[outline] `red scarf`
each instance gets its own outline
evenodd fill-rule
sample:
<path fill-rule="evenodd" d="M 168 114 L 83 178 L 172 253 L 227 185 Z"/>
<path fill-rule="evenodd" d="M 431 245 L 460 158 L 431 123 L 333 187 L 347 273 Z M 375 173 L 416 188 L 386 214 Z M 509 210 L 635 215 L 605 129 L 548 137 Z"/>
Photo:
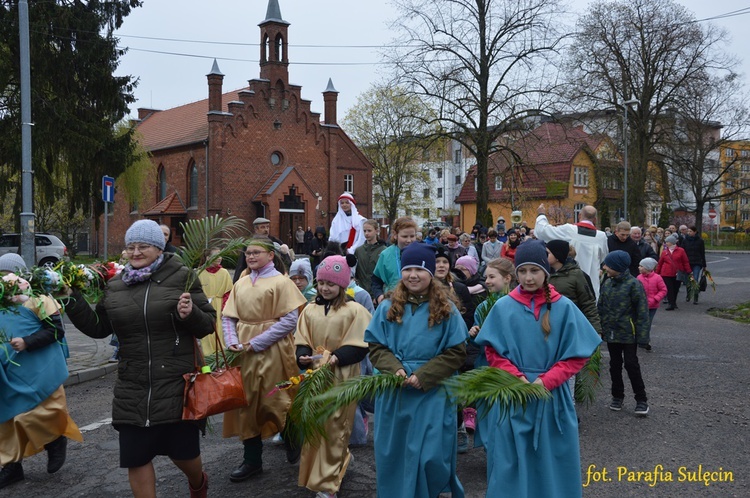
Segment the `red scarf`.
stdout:
<path fill-rule="evenodd" d="M 532 293 L 523 290 L 520 284 L 508 294 L 510 297 L 533 311 L 536 320 L 538 320 L 540 316 L 542 308 L 546 303 L 545 291 L 543 287 Z M 551 284 L 549 285 L 551 302 L 556 302 L 562 297 Z"/>
<path fill-rule="evenodd" d="M 204 270 L 211 274 L 215 274 L 216 273 L 222 268 L 221 264 L 217 264 L 215 265 L 207 268 Z"/>

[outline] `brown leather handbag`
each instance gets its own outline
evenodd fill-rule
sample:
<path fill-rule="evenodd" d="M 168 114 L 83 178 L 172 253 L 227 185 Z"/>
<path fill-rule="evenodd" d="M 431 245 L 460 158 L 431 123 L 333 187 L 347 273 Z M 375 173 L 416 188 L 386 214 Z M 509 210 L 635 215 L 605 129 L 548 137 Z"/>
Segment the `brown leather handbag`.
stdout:
<path fill-rule="evenodd" d="M 214 331 L 216 342 L 216 360 L 215 365 L 219 365 L 219 350 L 223 357 L 225 367 L 203 373 L 204 358 L 199 346 L 194 342 L 195 371 L 184 375 L 185 383 L 182 420 L 198 420 L 248 405 L 246 398 L 240 367 L 226 367 L 227 363 L 226 357 L 218 336 L 218 332 Z"/>

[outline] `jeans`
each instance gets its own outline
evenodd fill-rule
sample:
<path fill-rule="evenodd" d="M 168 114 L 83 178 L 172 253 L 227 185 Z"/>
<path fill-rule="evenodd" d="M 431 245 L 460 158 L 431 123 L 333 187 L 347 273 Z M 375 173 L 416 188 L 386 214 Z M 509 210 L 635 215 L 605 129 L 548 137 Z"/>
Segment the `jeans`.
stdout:
<path fill-rule="evenodd" d="M 663 279 L 665 284 L 667 288 L 667 298 L 669 307 L 673 308 L 676 307 L 676 303 L 677 295 L 679 290 L 680 282 L 674 277 L 670 277 L 664 276 Z"/>
<path fill-rule="evenodd" d="M 613 398 L 624 399 L 624 384 L 622 375 L 623 359 L 624 357 L 624 367 L 628 374 L 636 402 L 642 401 L 646 403 L 647 399 L 644 382 L 642 377 L 637 355 L 637 344 L 607 343 L 608 350 L 610 355 L 610 372 L 612 384 L 611 393 Z"/>

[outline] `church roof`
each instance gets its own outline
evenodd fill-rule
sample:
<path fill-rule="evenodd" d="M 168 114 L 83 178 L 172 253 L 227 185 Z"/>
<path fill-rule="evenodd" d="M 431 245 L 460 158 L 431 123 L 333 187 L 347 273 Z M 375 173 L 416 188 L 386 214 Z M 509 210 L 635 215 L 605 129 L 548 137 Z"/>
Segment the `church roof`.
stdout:
<path fill-rule="evenodd" d="M 187 213 L 186 208 L 179 197 L 176 192 L 168 195 L 162 200 L 147 210 L 142 214 L 145 216 L 176 215 L 184 215 Z"/>
<path fill-rule="evenodd" d="M 268 22 L 274 22 L 281 23 L 289 25 L 288 21 L 284 21 L 281 14 L 279 5 L 278 0 L 269 0 L 267 8 L 266 17 L 262 24 Z"/>

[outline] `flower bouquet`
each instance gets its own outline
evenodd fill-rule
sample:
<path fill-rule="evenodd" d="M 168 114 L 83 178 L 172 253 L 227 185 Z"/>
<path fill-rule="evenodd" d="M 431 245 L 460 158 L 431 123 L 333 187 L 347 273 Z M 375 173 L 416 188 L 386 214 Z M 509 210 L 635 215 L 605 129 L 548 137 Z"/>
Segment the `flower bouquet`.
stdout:
<path fill-rule="evenodd" d="M 10 311 L 16 306 L 23 303 L 35 295 L 34 294 L 28 281 L 25 279 L 13 273 L 9 273 L 0 277 L 0 311 Z"/>

